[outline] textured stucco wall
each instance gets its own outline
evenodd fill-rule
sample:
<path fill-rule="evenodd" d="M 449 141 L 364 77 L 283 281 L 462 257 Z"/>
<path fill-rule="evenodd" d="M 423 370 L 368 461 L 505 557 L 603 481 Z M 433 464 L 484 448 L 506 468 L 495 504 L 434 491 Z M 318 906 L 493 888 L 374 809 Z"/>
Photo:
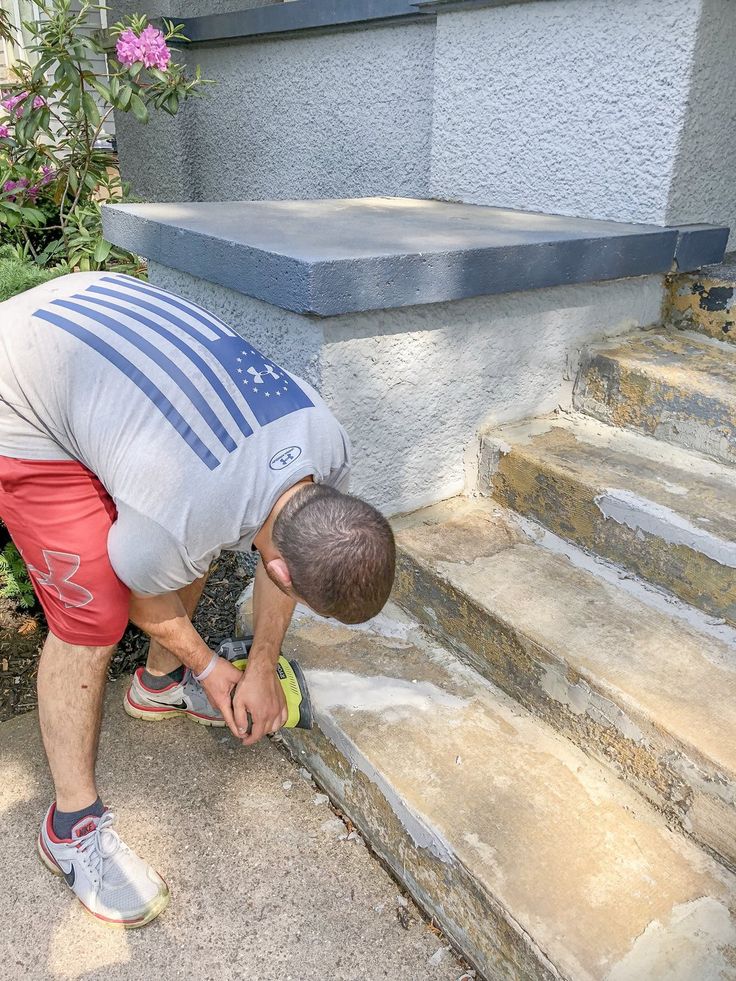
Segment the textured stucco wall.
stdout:
<path fill-rule="evenodd" d="M 732 0 L 705 0 L 698 31 L 691 78 L 691 88 L 684 125 L 680 137 L 666 216 L 668 223 L 715 221 L 729 225 L 732 230 L 729 248 L 736 249 L 736 164 L 734 160 L 733 136 L 736 127 L 736 4 Z"/>
<path fill-rule="evenodd" d="M 678 140 L 686 112 L 691 63 L 703 0 L 561 0 L 444 13 L 437 21 L 431 188 L 433 195 L 470 202 L 589 217 L 665 223 Z"/>
<path fill-rule="evenodd" d="M 154 263 L 151 267 L 151 281 L 186 296 L 211 309 L 263 351 L 297 374 L 302 374 L 318 388 L 348 430 L 355 449 L 354 490 L 394 514 L 459 493 L 465 482 L 464 455 L 480 428 L 486 423 L 511 421 L 554 409 L 559 403 L 570 404 L 572 378 L 581 346 L 594 339 L 658 320 L 663 294 L 662 277 L 623 280 L 320 319 L 289 312 Z"/>
<path fill-rule="evenodd" d="M 308 34 L 295 38 L 196 48 L 190 55 L 201 65 L 204 75 L 218 82 L 207 99 L 192 105 L 190 150 L 195 161 L 193 191 L 195 200 L 221 200 L 231 198 L 271 198 L 275 199 L 367 196 L 377 194 L 426 196 L 428 190 L 431 113 L 431 76 L 434 34 L 432 23 L 323 34 Z"/>
<path fill-rule="evenodd" d="M 197 47 L 187 54 L 191 65 L 200 64 L 204 76 L 215 81 L 203 98 L 188 103 L 173 125 L 157 119 L 144 127 L 129 119 L 119 120 L 121 166 L 124 178 L 131 182 L 134 192 L 147 200 L 225 200 L 233 198 L 290 199 L 381 195 L 428 196 L 434 28 L 430 22 L 325 34 L 306 34 L 293 38 Z"/>

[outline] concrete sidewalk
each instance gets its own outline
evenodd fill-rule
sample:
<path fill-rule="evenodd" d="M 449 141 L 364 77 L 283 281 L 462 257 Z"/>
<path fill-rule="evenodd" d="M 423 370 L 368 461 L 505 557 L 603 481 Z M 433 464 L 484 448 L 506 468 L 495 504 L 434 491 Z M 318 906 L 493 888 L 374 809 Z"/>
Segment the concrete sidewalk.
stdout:
<path fill-rule="evenodd" d="M 224 730 L 207 730 L 183 719 L 156 724 L 135 722 L 124 715 L 121 704 L 125 682 L 110 685 L 100 756 L 99 781 L 104 800 L 117 812 L 122 837 L 164 875 L 172 891 L 171 906 L 156 922 L 140 931 L 119 932 L 99 925 L 80 908 L 63 882 L 51 876 L 36 858 L 34 843 L 40 819 L 52 797 L 35 713 L 0 724 L 0 839 L 4 848 L 4 887 L 0 893 L 0 961 L 4 978 L 102 979 L 109 981 L 187 978 L 196 981 L 379 981 L 458 981 L 464 969 L 411 905 L 404 906 L 397 887 L 359 840 L 340 840 L 346 829 L 315 789 L 275 747 L 266 742 L 250 750 L 239 748 Z"/>

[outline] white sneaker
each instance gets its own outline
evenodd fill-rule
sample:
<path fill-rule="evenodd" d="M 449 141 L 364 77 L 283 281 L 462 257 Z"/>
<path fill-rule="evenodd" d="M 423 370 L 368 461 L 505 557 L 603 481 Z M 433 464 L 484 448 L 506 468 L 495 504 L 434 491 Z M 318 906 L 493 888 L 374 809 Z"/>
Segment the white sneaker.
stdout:
<path fill-rule="evenodd" d="M 113 829 L 114 815 L 108 810 L 100 817 L 86 815 L 73 827 L 70 839 L 60 839 L 53 833 L 53 816 L 56 806 L 52 804 L 41 827 L 37 844 L 38 853 L 44 865 L 54 874 L 62 875 L 87 912 L 109 925 L 124 928 L 137 928 L 149 923 L 165 909 L 169 900 L 169 890 L 164 880 L 145 862 L 127 847 Z"/>
<path fill-rule="evenodd" d="M 143 680 L 143 668 L 138 668 L 134 673 L 131 683 L 124 697 L 124 710 L 131 717 L 152 721 L 157 721 L 179 716 L 186 716 L 204 726 L 223 727 L 226 723 L 220 712 L 212 707 L 203 688 L 194 678 L 189 670 L 186 671 L 182 682 L 169 684 L 165 689 L 155 690 L 148 688 Z"/>

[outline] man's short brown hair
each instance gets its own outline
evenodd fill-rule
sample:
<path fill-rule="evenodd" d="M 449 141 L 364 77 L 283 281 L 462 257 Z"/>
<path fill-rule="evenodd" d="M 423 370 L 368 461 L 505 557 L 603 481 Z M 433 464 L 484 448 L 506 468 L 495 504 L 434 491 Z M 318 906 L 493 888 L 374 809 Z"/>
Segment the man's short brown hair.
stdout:
<path fill-rule="evenodd" d="M 309 484 L 289 499 L 276 518 L 273 529 L 273 540 L 287 564 L 295 593 L 319 614 L 335 618 L 345 623 L 361 623 L 376 615 L 386 603 L 392 588 L 395 572 L 395 545 L 393 533 L 385 517 L 368 503 L 356 497 L 342 493 L 327 485 Z"/>

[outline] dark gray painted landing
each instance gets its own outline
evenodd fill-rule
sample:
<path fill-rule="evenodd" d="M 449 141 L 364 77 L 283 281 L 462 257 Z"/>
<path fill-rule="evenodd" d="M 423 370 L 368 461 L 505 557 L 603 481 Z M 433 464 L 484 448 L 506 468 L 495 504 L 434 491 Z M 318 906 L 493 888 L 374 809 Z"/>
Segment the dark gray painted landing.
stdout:
<path fill-rule="evenodd" d="M 103 207 L 105 235 L 113 243 L 162 264 L 239 291 L 286 309 L 323 316 L 373 309 L 381 309 L 487 295 L 691 269 L 722 259 L 729 230 L 705 225 L 671 228 L 572 218 L 437 201 L 400 198 L 367 198 L 350 200 L 209 202 L 180 204 L 128 204 Z"/>

